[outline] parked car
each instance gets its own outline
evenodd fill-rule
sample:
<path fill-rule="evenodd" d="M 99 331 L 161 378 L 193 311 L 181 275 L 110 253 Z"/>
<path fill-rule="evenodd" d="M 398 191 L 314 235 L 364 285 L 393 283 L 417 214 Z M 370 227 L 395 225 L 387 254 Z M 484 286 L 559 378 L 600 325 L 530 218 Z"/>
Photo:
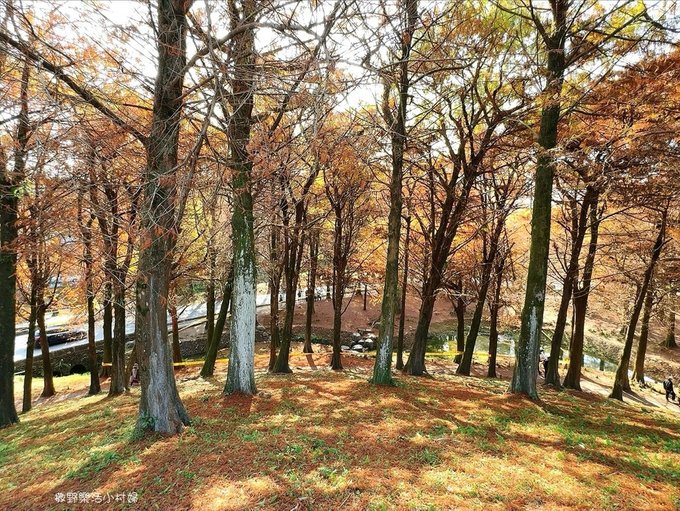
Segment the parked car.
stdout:
<path fill-rule="evenodd" d="M 87 337 L 87 333 L 79 330 L 64 330 L 58 331 L 47 332 L 47 341 L 49 346 L 61 344 L 84 339 Z M 36 331 L 34 345 L 35 349 L 40 349 L 40 333 Z"/>

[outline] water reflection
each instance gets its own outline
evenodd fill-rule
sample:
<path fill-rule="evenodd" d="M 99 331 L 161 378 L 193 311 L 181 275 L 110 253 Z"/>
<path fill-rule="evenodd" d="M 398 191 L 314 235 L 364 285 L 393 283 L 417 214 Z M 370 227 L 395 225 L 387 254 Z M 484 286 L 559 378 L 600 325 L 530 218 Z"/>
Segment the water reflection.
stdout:
<path fill-rule="evenodd" d="M 428 340 L 428 352 L 448 353 L 456 350 L 456 338 L 455 334 L 433 334 Z M 583 356 L 583 366 L 593 369 L 605 372 L 615 372 L 617 368 L 617 364 L 613 361 L 600 357 L 593 353 L 585 352 Z M 500 356 L 514 357 L 515 353 L 515 339 L 512 335 L 499 334 L 497 353 Z M 480 331 L 475 346 L 475 352 L 482 353 L 488 353 L 489 343 L 488 332 Z M 568 350 L 561 350 L 560 356 L 560 360 L 568 358 L 569 354 Z M 545 345 L 544 349 L 548 354 L 551 348 Z"/>

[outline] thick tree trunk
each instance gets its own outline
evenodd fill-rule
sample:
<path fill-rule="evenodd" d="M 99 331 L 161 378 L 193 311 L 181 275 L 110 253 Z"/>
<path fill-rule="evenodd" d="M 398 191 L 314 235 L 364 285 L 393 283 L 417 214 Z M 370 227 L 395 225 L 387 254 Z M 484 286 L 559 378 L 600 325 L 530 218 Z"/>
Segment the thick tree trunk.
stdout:
<path fill-rule="evenodd" d="M 533 399 L 538 399 L 536 384 L 538 373 L 538 359 L 542 333 L 549 251 L 551 222 L 551 208 L 554 166 L 554 157 L 550 151 L 556 146 L 561 105 L 560 101 L 565 65 L 564 40 L 563 34 L 566 30 L 566 5 L 561 5 L 553 13 L 555 20 L 555 33 L 546 39 L 548 54 L 548 84 L 544 92 L 546 98 L 541 114 L 538 142 L 542 149 L 538 156 L 535 175 L 533 204 L 531 226 L 531 241 L 527 281 L 519 339 L 517 343 L 514 372 L 509 392 L 525 394 Z"/>
<path fill-rule="evenodd" d="M 644 374 L 644 366 L 649 334 L 649 325 L 653 303 L 653 286 L 650 284 L 645 300 L 641 326 L 641 330 L 639 339 L 635 365 L 633 375 L 633 379 L 643 386 L 645 385 Z"/>
<path fill-rule="evenodd" d="M 232 93 L 229 99 L 232 109 L 228 132 L 230 157 L 232 164 L 233 211 L 231 222 L 232 227 L 234 280 L 232 299 L 232 318 L 230 328 L 230 356 L 225 394 L 240 393 L 252 395 L 256 393 L 254 365 L 256 308 L 256 281 L 252 187 L 252 162 L 248 149 L 251 131 L 255 77 L 254 28 L 244 28 L 232 41 L 233 74 L 231 80 Z M 243 0 L 240 18 L 238 12 L 230 11 L 232 31 L 244 24 L 253 23 L 257 14 L 257 2 L 253 0 Z"/>
<path fill-rule="evenodd" d="M 20 109 L 17 126 L 13 168 L 11 174 L 4 153 L 0 151 L 0 428 L 18 422 L 14 399 L 14 355 L 16 328 L 16 268 L 17 258 L 15 244 L 18 234 L 17 226 L 19 189 L 22 185 L 25 174 L 27 148 L 30 129 L 29 119 L 28 98 L 31 65 L 27 58 L 22 69 L 20 92 Z M 34 339 L 28 339 L 32 343 Z"/>
<path fill-rule="evenodd" d="M 137 432 L 148 430 L 172 434 L 179 433 L 190 420 L 177 391 L 167 333 L 167 308 L 172 258 L 178 227 L 175 204 L 177 195 L 176 180 L 179 127 L 183 103 L 183 75 L 186 62 L 186 15 L 192 2 L 181 0 L 160 0 L 157 7 L 158 71 L 156 79 L 151 131 L 147 143 L 147 166 L 144 176 L 144 201 L 141 214 L 141 238 L 136 291 L 136 342 L 138 353 L 141 387 L 139 415 L 136 427 Z"/>
<path fill-rule="evenodd" d="M 409 72 L 409 58 L 418 16 L 418 2 L 414 0 L 406 0 L 404 5 L 406 22 L 400 62 L 398 111 L 395 118 L 392 114 L 388 91 L 386 91 L 383 112 L 390 125 L 392 170 L 390 180 L 390 207 L 388 219 L 388 244 L 385 271 L 377 354 L 371 382 L 375 384 L 393 384 L 391 372 L 395 315 L 397 303 L 399 252 L 402 204 L 402 187 L 404 156 L 404 150 L 407 136 L 406 125 L 406 117 L 410 83 Z"/>
<path fill-rule="evenodd" d="M 25 373 L 23 389 L 23 394 L 22 413 L 28 412 L 32 407 L 32 385 L 34 358 L 36 323 L 37 312 L 35 290 L 32 285 L 28 326 L 28 335 L 26 351 L 25 369 Z"/>
<path fill-rule="evenodd" d="M 410 216 L 406 218 L 406 233 L 404 249 L 404 263 L 402 279 L 400 314 L 397 345 L 396 369 L 400 370 L 404 369 L 403 355 L 404 343 L 404 337 L 406 310 L 406 303 L 408 282 L 409 260 L 410 230 L 411 217 Z M 364 304 L 366 301 L 366 291 L 364 294 Z"/>
<path fill-rule="evenodd" d="M 623 391 L 629 388 L 628 372 L 633 343 L 638 320 L 642 309 L 644 300 L 655 269 L 656 264 L 660 256 L 664 243 L 668 209 L 664 210 L 659 230 L 652 252 L 649 264 L 645 272 L 640 290 L 636 298 L 631 317 L 621 358 L 618 366 L 612 391 L 609 397 L 614 399 L 623 400 Z"/>
<path fill-rule="evenodd" d="M 232 295 L 233 283 L 233 264 L 228 272 L 228 276 L 224 286 L 222 300 L 215 327 L 201 371 L 200 375 L 204 378 L 212 377 L 214 373 L 214 368 L 220 343 L 223 333 Z"/>
<path fill-rule="evenodd" d="M 50 397 L 56 394 L 54 385 L 50 354 L 47 336 L 45 321 L 46 307 L 41 297 L 38 295 L 37 313 L 37 322 L 40 333 L 40 340 L 44 378 L 44 386 L 40 397 Z"/>
<path fill-rule="evenodd" d="M 671 349 L 677 348 L 675 336 L 675 328 L 676 314 L 674 309 L 669 312 L 667 331 L 663 344 L 664 347 Z"/>
<path fill-rule="evenodd" d="M 315 292 L 318 262 L 319 240 L 319 234 L 318 231 L 311 234 L 309 245 L 310 261 L 310 269 L 308 279 L 307 298 L 305 324 L 305 340 L 303 350 L 304 353 L 313 353 L 313 349 L 311 340 L 312 332 L 312 321 L 314 312 Z"/>

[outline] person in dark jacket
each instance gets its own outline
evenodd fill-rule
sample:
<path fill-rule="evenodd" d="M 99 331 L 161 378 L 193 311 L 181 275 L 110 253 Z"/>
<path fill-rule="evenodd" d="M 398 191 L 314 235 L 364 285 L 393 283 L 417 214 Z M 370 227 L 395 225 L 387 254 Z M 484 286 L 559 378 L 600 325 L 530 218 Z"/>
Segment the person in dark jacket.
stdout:
<path fill-rule="evenodd" d="M 676 397 L 673 386 L 673 382 L 671 377 L 669 375 L 668 379 L 663 382 L 663 387 L 665 391 L 666 395 L 666 400 L 669 401 L 669 396 L 671 401 L 675 401 Z"/>

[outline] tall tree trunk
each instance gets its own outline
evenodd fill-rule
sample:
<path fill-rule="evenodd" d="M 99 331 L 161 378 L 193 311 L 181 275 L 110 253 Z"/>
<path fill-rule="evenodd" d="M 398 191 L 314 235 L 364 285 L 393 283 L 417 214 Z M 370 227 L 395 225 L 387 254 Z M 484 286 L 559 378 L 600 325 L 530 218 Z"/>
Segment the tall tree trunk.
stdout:
<path fill-rule="evenodd" d="M 112 283 L 108 280 L 104 285 L 103 310 L 103 318 L 102 322 L 103 330 L 103 362 L 100 374 L 101 377 L 110 377 L 112 373 L 113 345 L 113 298 Z"/>
<path fill-rule="evenodd" d="M 497 259 L 495 271 L 496 282 L 495 280 L 493 299 L 490 304 L 490 323 L 488 371 L 487 376 L 491 378 L 497 378 L 496 367 L 497 362 L 498 332 L 498 319 L 501 303 L 501 292 L 503 277 L 503 273 L 505 262 L 503 257 Z"/>
<path fill-rule="evenodd" d="M 542 150 L 538 156 L 535 175 L 533 204 L 531 226 L 531 240 L 527 282 L 519 338 L 517 343 L 514 372 L 509 391 L 515 393 L 523 393 L 533 399 L 538 399 L 536 384 L 538 373 L 538 361 L 542 332 L 550 240 L 552 188 L 555 162 L 551 151 L 557 144 L 558 128 L 561 106 L 560 102 L 565 66 L 565 43 L 567 2 L 563 0 L 556 0 L 553 14 L 555 25 L 554 33 L 544 37 L 547 48 L 547 75 L 548 83 L 544 91 L 545 102 L 541 112 L 540 127 L 538 142 Z"/>
<path fill-rule="evenodd" d="M 319 233 L 316 231 L 311 234 L 309 243 L 310 265 L 310 269 L 308 279 L 306 312 L 305 323 L 305 340 L 303 350 L 304 353 L 313 353 L 313 349 L 311 340 L 312 332 L 312 322 L 314 311 L 315 293 L 318 261 L 319 241 Z"/>
<path fill-rule="evenodd" d="M 95 299 L 91 278 L 88 283 L 87 298 L 87 322 L 88 326 L 87 330 L 88 346 L 88 358 L 90 373 L 90 383 L 88 395 L 95 395 L 102 391 L 100 383 L 96 348 L 95 325 L 96 322 L 94 301 Z"/>
<path fill-rule="evenodd" d="M 205 360 L 200 373 L 201 377 L 206 378 L 213 376 L 215 363 L 225 325 L 231 299 L 233 286 L 233 264 L 228 273 L 227 279 L 224 286 L 222 299 L 214 331 L 206 355 Z"/>
<path fill-rule="evenodd" d="M 44 386 L 40 397 L 50 397 L 56 394 L 54 385 L 50 354 L 45 322 L 46 307 L 44 301 L 40 295 L 42 291 L 39 291 L 37 299 L 37 322 L 40 333 L 40 340 L 44 378 Z"/>
<path fill-rule="evenodd" d="M 599 227 L 602 212 L 597 212 L 598 198 L 595 194 L 589 214 L 589 221 L 590 237 L 587 255 L 583 270 L 582 285 L 574 285 L 574 294 L 573 298 L 574 304 L 573 334 L 570 346 L 569 366 L 563 383 L 565 387 L 580 391 L 580 384 L 585 336 L 585 322 L 594 266 L 598 243 Z M 559 351 L 557 357 L 559 358 Z"/>
<path fill-rule="evenodd" d="M 147 156 L 147 167 L 144 174 L 144 199 L 141 214 L 141 233 L 136 292 L 136 344 L 138 349 L 141 389 L 139 414 L 136 431 L 152 430 L 172 434 L 179 433 L 190 420 L 179 396 L 174 376 L 172 357 L 167 335 L 167 307 L 170 278 L 173 260 L 172 256 L 178 229 L 175 204 L 177 195 L 176 182 L 179 128 L 183 103 L 183 81 L 186 62 L 186 16 L 192 1 L 176 0 L 160 0 L 157 6 L 158 70 L 156 78 L 151 131 L 146 144 Z"/>
<path fill-rule="evenodd" d="M 83 201 L 83 197 L 85 193 L 85 188 L 81 186 L 79 190 L 77 202 L 78 206 L 78 217 L 83 245 L 83 254 L 84 276 L 86 290 L 87 312 L 87 320 L 88 358 L 90 373 L 90 385 L 88 395 L 96 395 L 101 391 L 97 361 L 95 331 L 95 309 L 94 305 L 95 295 L 93 278 L 94 260 L 92 252 L 92 225 L 95 219 L 95 215 L 90 211 L 88 220 L 84 219 Z"/>
<path fill-rule="evenodd" d="M 36 295 L 34 286 L 32 285 L 30 301 L 30 309 L 28 325 L 28 335 L 26 351 L 25 369 L 25 373 L 23 389 L 23 396 L 22 413 L 28 412 L 32 407 L 32 385 L 34 357 L 37 309 L 36 304 Z"/>
<path fill-rule="evenodd" d="M 178 318 L 177 308 L 175 304 L 172 304 L 169 308 L 169 310 L 171 321 L 172 354 L 173 358 L 173 363 L 181 363 L 182 359 L 179 335 Z"/>
<path fill-rule="evenodd" d="M 256 393 L 254 366 L 256 308 L 256 278 L 253 222 L 252 171 L 253 164 L 248 151 L 251 131 L 255 77 L 254 28 L 244 28 L 232 40 L 233 73 L 231 81 L 232 94 L 229 98 L 232 109 L 228 132 L 229 148 L 233 171 L 232 186 L 234 194 L 232 220 L 234 282 L 232 298 L 232 318 L 230 328 L 230 356 L 225 394 L 240 393 L 252 395 Z M 257 2 L 253 0 L 242 0 L 241 15 L 230 8 L 232 30 L 254 22 L 258 13 Z"/>
<path fill-rule="evenodd" d="M 568 266 L 564 281 L 561 299 L 551 342 L 551 348 L 545 376 L 545 383 L 560 388 L 559 361 L 567 318 L 575 280 L 578 274 L 579 262 L 583 243 L 588 224 L 588 217 L 594 192 L 593 187 L 587 187 L 580 211 L 577 216 L 577 204 L 575 199 L 573 200 L 572 215 L 572 240 Z"/>
<path fill-rule="evenodd" d="M 664 243 L 668 209 L 664 209 L 657 237 L 652 252 L 649 264 L 645 272 L 640 290 L 636 298 L 631 317 L 622 354 L 616 374 L 613 388 L 609 397 L 614 399 L 623 400 L 623 391 L 629 386 L 628 373 L 631 352 L 638 320 L 642 309 L 644 300 L 655 269 L 656 264 L 660 256 Z"/>
<path fill-rule="evenodd" d="M 270 294 L 270 354 L 268 370 L 272 371 L 276 362 L 277 352 L 280 342 L 279 315 L 279 298 L 281 282 L 281 273 L 280 258 L 278 250 L 281 242 L 280 237 L 280 228 L 276 223 L 278 219 L 275 217 L 272 222 L 270 237 L 270 264 L 272 265 L 269 284 Z"/>
<path fill-rule="evenodd" d="M 423 297 L 421 303 L 418 322 L 414 336 L 414 342 L 406 364 L 406 371 L 412 375 L 421 375 L 426 372 L 425 365 L 425 355 L 429 333 L 429 328 L 432 318 L 438 290 L 441 286 L 445 267 L 449 258 L 452 243 L 456 235 L 465 211 L 469 195 L 475 180 L 477 165 L 470 165 L 463 175 L 463 188 L 457 196 L 454 192 L 455 185 L 458 179 L 458 173 L 455 172 L 449 183 L 446 200 L 441 209 L 441 215 L 442 219 L 436 231 L 433 244 L 430 248 L 432 253 L 429 257 L 429 263 L 421 295 Z"/>
<path fill-rule="evenodd" d="M 346 275 L 347 257 L 343 250 L 343 246 L 345 243 L 344 236 L 351 236 L 350 232 L 343 232 L 344 222 L 342 208 L 339 206 L 335 206 L 334 246 L 333 267 L 333 289 L 334 293 L 333 300 L 334 319 L 333 324 L 333 350 L 331 362 L 331 369 L 336 370 L 343 370 L 341 358 L 341 328 Z"/>
<path fill-rule="evenodd" d="M 208 251 L 209 277 L 206 289 L 206 353 L 209 347 L 213 335 L 215 326 L 215 277 L 216 255 L 214 250 L 209 246 Z"/>
<path fill-rule="evenodd" d="M 404 263 L 402 279 L 402 289 L 399 326 L 397 345 L 397 350 L 396 369 L 400 370 L 404 369 L 403 355 L 404 343 L 404 337 L 406 310 L 406 303 L 408 282 L 409 260 L 410 230 L 411 218 L 409 215 L 406 219 L 406 233 L 404 249 Z"/>
<path fill-rule="evenodd" d="M 491 234 L 488 251 L 484 256 L 480 290 L 478 298 L 464 350 L 463 356 L 456 371 L 457 374 L 466 375 L 470 374 L 475 346 L 481 323 L 488 290 L 492 280 L 492 273 L 499 246 L 499 241 L 505 225 L 505 219 L 502 215 L 497 218 L 497 222 Z"/>
<path fill-rule="evenodd" d="M 295 222 L 293 227 L 286 224 L 286 229 L 290 231 L 286 235 L 285 252 L 284 256 L 285 296 L 285 309 L 284 322 L 281 334 L 281 343 L 277 359 L 274 365 L 273 372 L 280 373 L 290 373 L 289 360 L 290 347 L 292 339 L 292 330 L 297 297 L 298 280 L 304 246 L 304 233 L 302 233 L 304 217 L 304 213 L 301 208 L 305 205 L 296 202 Z"/>
<path fill-rule="evenodd" d="M 635 365 L 633 375 L 633 379 L 643 386 L 645 385 L 644 374 L 644 366 L 649 334 L 649 325 L 653 303 L 653 297 L 654 293 L 653 286 L 651 282 L 645 299 L 640 335 L 639 339 Z"/>
<path fill-rule="evenodd" d="M 272 371 L 276 362 L 277 352 L 280 342 L 279 313 L 279 308 L 281 276 L 278 272 L 270 281 L 270 344 L 269 371 Z"/>
<path fill-rule="evenodd" d="M 397 116 L 393 116 L 389 104 L 389 90 L 385 91 L 383 113 L 390 125 L 392 170 L 390 180 L 390 209 L 388 219 L 388 244 L 385 271 L 385 279 L 381 309 L 381 318 L 376 358 L 371 382 L 375 384 L 393 384 L 391 370 L 392 360 L 395 314 L 397 303 L 399 252 L 402 203 L 402 186 L 404 159 L 404 150 L 407 137 L 406 124 L 407 104 L 409 100 L 410 79 L 409 74 L 409 59 L 418 16 L 418 0 L 406 0 L 404 4 L 406 23 L 402 45 L 398 88 L 399 94 Z"/>
<path fill-rule="evenodd" d="M 465 320 L 466 304 L 463 295 L 463 286 L 462 279 L 459 279 L 457 286 L 458 294 L 455 302 L 454 309 L 457 318 L 456 347 L 457 353 L 454 358 L 454 362 L 459 364 L 462 359 L 465 343 Z"/>
<path fill-rule="evenodd" d="M 672 349 L 677 348 L 675 337 L 675 327 L 676 315 L 675 310 L 671 308 L 668 317 L 668 323 L 666 335 L 664 339 L 663 346 L 667 348 Z M 673 307 L 673 304 L 670 305 Z"/>
<path fill-rule="evenodd" d="M 30 128 L 29 119 L 28 96 L 31 65 L 27 58 L 22 69 L 20 92 L 20 109 L 17 126 L 13 168 L 11 173 L 4 152 L 0 151 L 0 428 L 19 422 L 14 401 L 14 356 L 16 328 L 16 268 L 17 258 L 15 244 L 18 234 L 17 224 L 19 191 L 25 176 L 26 157 Z"/>
<path fill-rule="evenodd" d="M 112 356 L 111 377 L 110 383 L 109 396 L 113 396 L 121 394 L 125 391 L 126 384 L 125 377 L 125 343 L 126 339 L 125 332 L 125 290 L 124 283 L 118 282 L 120 272 L 116 272 L 116 281 L 113 287 L 113 313 L 114 319 L 112 348 L 111 352 Z"/>

